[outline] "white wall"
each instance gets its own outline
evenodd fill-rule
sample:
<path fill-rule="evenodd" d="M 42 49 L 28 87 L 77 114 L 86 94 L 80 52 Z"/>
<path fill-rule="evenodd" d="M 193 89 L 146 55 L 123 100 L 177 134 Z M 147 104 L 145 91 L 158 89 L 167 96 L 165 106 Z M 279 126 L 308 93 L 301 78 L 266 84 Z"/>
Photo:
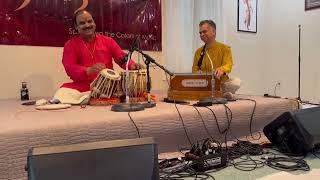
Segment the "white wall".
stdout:
<path fill-rule="evenodd" d="M 298 24 L 302 25 L 301 49 L 302 71 L 302 84 L 301 93 L 303 99 L 319 102 L 320 98 L 319 88 L 320 84 L 318 68 L 320 64 L 319 58 L 320 52 L 320 47 L 318 44 L 320 41 L 319 31 L 320 33 L 320 9 L 308 11 L 304 12 L 304 0 L 258 0 L 258 18 L 257 22 L 258 26 L 256 34 L 252 33 L 237 32 L 237 0 L 223 0 L 224 27 L 226 43 L 232 46 L 233 56 L 235 66 L 231 75 L 236 76 L 241 78 L 243 83 L 239 93 L 261 95 L 265 93 L 273 94 L 275 83 L 280 81 L 281 85 L 277 92 L 282 96 L 293 97 L 297 96 L 298 45 Z M 65 73 L 61 62 L 62 48 L 42 47 L 8 46 L 0 46 L 0 81 L 2 84 L 0 88 L 0 99 L 9 98 L 19 98 L 21 81 L 27 81 L 31 97 L 52 96 L 56 89 L 64 82 L 69 82 L 68 78 Z M 153 89 L 162 89 L 167 87 L 164 81 L 164 73 L 156 67 L 156 70 L 152 69 Z M 164 62 L 163 55 L 167 52 L 147 52 L 161 64 Z M 163 41 L 163 47 L 168 42 Z M 165 22 L 163 22 L 163 29 L 165 29 Z M 163 33 L 171 33 L 169 32 L 163 31 Z"/>
<path fill-rule="evenodd" d="M 1 62 L 0 69 L 0 81 L 2 84 L 0 88 L 0 99 L 13 98 L 20 98 L 21 81 L 27 81 L 30 98 L 47 97 L 51 97 L 58 88 L 65 82 L 71 82 L 64 70 L 61 60 L 63 48 L 49 47 L 39 47 L 17 46 L 2 46 L 1 44 L 0 49 L 1 54 L 0 58 Z M 151 67 L 152 79 L 161 83 L 153 83 L 153 89 L 161 89 L 162 83 L 160 76 L 155 76 L 158 72 Z M 161 62 L 162 62 L 162 52 L 147 52 L 153 57 Z M 133 58 L 138 59 L 137 54 L 133 54 Z"/>
<path fill-rule="evenodd" d="M 240 77 L 243 81 L 243 85 L 239 91 L 240 93 L 261 95 L 265 93 L 274 94 L 275 84 L 280 81 L 280 85 L 276 90 L 277 95 L 293 98 L 298 97 L 298 54 L 299 49 L 298 44 L 298 25 L 301 24 L 301 99 L 313 102 L 320 102 L 320 73 L 319 69 L 320 65 L 320 48 L 319 44 L 320 40 L 320 25 L 319 21 L 320 17 L 320 9 L 305 11 L 304 6 L 305 0 L 258 0 L 258 18 L 257 22 L 258 26 L 256 34 L 241 32 L 237 32 L 237 0 L 224 0 L 224 17 L 226 37 L 226 42 L 232 46 L 235 68 L 232 75 Z"/>
<path fill-rule="evenodd" d="M 264 69 L 264 65 L 265 47 L 264 38 L 266 30 L 264 25 L 265 7 L 265 1 L 259 0 L 258 5 L 257 33 L 237 32 L 237 9 L 238 7 L 237 0 L 224 0 L 223 8 L 224 16 L 223 18 L 226 43 L 230 45 L 232 49 L 234 65 L 234 68 L 231 74 L 231 77 L 239 77 L 242 81 L 242 87 L 240 88 L 238 93 L 260 95 L 264 93 L 263 85 L 264 85 L 263 79 L 265 75 L 262 71 Z"/>
<path fill-rule="evenodd" d="M 305 0 L 266 0 L 265 7 L 265 26 L 266 34 L 264 42 L 266 44 L 265 63 L 266 71 L 264 83 L 264 87 L 269 93 L 273 94 L 275 84 L 279 81 L 281 85 L 278 91 L 281 96 L 290 97 L 298 97 L 298 54 L 299 49 L 298 44 L 298 25 L 301 24 L 301 96 L 303 100 L 308 100 L 314 102 L 320 102 L 320 73 L 319 69 L 320 65 L 320 48 L 319 44 L 320 40 L 320 25 L 319 21 L 320 17 L 320 9 L 318 9 L 307 11 L 304 10 L 304 4 Z"/>
<path fill-rule="evenodd" d="M 0 71 L 0 81 L 2 84 L 0 90 L 0 98 L 20 98 L 20 90 L 22 81 L 27 81 L 29 90 L 31 96 L 47 96 L 53 93 L 57 88 L 59 83 L 67 81 L 68 78 L 66 77 L 61 61 L 62 48 L 37 47 L 17 46 L 0 46 L 0 50 L 1 54 L 0 58 L 1 62 Z"/>

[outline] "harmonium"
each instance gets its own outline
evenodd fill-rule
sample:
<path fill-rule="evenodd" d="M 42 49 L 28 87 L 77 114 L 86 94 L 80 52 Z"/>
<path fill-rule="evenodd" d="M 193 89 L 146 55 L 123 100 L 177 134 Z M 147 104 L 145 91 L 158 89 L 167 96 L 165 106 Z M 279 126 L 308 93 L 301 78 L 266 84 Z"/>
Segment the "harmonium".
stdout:
<path fill-rule="evenodd" d="M 221 87 L 221 83 L 220 79 L 214 78 L 212 78 L 212 74 L 200 73 L 176 73 L 172 76 L 171 76 L 169 89 L 168 90 L 168 98 L 174 100 L 199 100 L 214 96 L 215 97 L 222 97 Z"/>

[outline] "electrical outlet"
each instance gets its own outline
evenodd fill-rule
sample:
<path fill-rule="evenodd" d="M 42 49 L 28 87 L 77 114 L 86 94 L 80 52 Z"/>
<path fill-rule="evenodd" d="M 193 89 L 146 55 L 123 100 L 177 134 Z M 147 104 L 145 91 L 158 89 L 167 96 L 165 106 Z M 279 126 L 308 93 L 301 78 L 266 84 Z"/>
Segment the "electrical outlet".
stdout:
<path fill-rule="evenodd" d="M 280 82 L 282 81 L 276 81 L 276 83 L 274 87 L 274 94 L 275 96 L 280 94 L 280 88 L 282 83 Z"/>

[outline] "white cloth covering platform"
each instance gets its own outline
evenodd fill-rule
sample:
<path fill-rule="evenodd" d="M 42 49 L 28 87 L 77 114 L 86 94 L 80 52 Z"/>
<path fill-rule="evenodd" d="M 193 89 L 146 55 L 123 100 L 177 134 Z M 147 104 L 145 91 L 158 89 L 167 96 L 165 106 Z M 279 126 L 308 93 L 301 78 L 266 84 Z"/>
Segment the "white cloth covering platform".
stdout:
<path fill-rule="evenodd" d="M 79 106 L 72 106 L 71 108 L 58 110 L 36 110 L 34 106 L 22 106 L 18 100 L 0 100 L 0 107 L 0 180 L 27 179 L 27 174 L 24 169 L 26 162 L 28 149 L 32 147 L 62 145 L 78 143 L 101 141 L 118 139 L 137 138 L 138 136 L 136 129 L 126 112 L 112 112 L 111 107 L 89 106 L 82 108 Z M 131 112 L 130 115 L 137 126 L 140 132 L 141 137 L 154 137 L 158 144 L 159 152 L 164 152 L 177 151 L 183 147 L 191 147 L 187 139 L 181 121 L 174 104 L 170 104 L 162 102 L 158 102 L 156 107 L 137 112 Z M 255 96 L 241 96 L 239 97 L 254 99 L 257 103 L 256 110 L 253 117 L 252 126 L 252 132 L 261 131 L 263 127 L 285 111 L 297 109 L 299 105 L 295 100 L 267 98 Z M 232 112 L 232 117 L 231 132 L 236 136 L 242 136 L 249 135 L 249 128 L 250 118 L 254 105 L 253 101 L 243 100 L 227 103 Z M 180 112 L 189 136 L 192 142 L 209 136 L 206 132 L 202 121 L 198 113 L 194 107 L 187 105 L 177 105 Z M 214 116 L 210 110 L 202 107 L 197 107 L 211 136 L 223 142 L 223 135 L 219 134 Z M 215 105 L 208 108 L 214 111 L 222 130 L 227 124 L 224 105 Z"/>

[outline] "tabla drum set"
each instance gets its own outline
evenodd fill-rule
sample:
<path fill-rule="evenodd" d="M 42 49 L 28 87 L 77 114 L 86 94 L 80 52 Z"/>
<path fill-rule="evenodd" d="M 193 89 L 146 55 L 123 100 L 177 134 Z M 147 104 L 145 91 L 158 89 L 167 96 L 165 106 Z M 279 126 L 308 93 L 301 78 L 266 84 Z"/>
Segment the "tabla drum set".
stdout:
<path fill-rule="evenodd" d="M 128 86 L 128 94 L 130 98 L 130 102 L 142 102 L 147 100 L 146 94 L 147 88 L 147 74 L 146 70 L 129 70 L 129 77 L 127 77 L 126 72 L 121 72 L 119 73 L 111 69 L 103 69 L 98 75 L 94 81 L 90 84 L 91 92 L 91 96 L 90 105 L 112 105 L 120 102 L 124 100 L 126 93 L 126 86 Z"/>

